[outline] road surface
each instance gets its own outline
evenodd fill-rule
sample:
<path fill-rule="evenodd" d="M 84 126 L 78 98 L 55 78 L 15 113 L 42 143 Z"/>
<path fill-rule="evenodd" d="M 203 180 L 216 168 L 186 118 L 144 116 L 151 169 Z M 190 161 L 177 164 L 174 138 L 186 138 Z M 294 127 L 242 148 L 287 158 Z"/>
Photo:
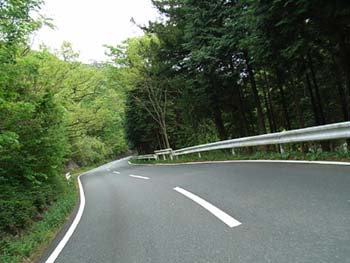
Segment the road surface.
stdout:
<path fill-rule="evenodd" d="M 131 165 L 125 160 L 110 163 L 89 172 L 81 177 L 86 203 L 81 219 L 73 234 L 55 261 L 57 263 L 94 263 L 98 262 L 119 263 L 170 262 L 174 263 L 225 262 L 244 263 L 257 262 L 294 263 L 298 262 L 337 263 L 350 262 L 350 166 L 283 163 L 226 163 L 165 166 L 139 166 Z M 45 262 L 52 253 L 68 229 L 71 219 L 38 262 Z M 225 218 L 233 221 L 225 222 Z"/>

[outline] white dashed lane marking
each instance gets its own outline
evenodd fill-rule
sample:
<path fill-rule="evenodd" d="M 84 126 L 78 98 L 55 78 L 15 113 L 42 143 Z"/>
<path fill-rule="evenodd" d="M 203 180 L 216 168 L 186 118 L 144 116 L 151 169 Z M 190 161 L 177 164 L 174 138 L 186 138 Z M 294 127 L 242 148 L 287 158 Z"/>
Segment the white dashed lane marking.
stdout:
<path fill-rule="evenodd" d="M 148 177 L 136 175 L 133 175 L 131 174 L 128 176 L 135 178 L 147 180 L 150 178 Z"/>
<path fill-rule="evenodd" d="M 241 225 L 241 222 L 238 221 L 229 215 L 200 197 L 184 189 L 179 187 L 175 187 L 174 190 L 178 192 L 187 197 L 201 206 L 207 210 L 227 225 L 232 228 Z"/>

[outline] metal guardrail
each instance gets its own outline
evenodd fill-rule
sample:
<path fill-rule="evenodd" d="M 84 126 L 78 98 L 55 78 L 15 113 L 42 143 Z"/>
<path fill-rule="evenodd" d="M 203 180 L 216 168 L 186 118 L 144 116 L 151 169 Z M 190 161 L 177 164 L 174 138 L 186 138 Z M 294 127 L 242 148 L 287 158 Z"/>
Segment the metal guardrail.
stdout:
<path fill-rule="evenodd" d="M 156 151 L 157 153 L 161 152 L 169 154 L 171 157 L 176 156 L 193 153 L 198 153 L 200 157 L 200 152 L 224 149 L 230 149 L 234 150 L 236 148 L 267 145 L 279 145 L 289 143 L 307 142 L 328 140 L 341 139 L 350 139 L 350 121 L 344 122 L 319 126 L 287 131 L 280 132 L 248 137 L 241 138 L 221 141 L 189 147 L 173 151 L 170 149 Z M 281 151 L 283 152 L 283 147 L 281 147 Z"/>
<path fill-rule="evenodd" d="M 345 139 L 350 138 L 350 122 L 341 122 L 343 123 L 332 124 L 301 129 L 286 131 L 281 132 L 235 139 L 222 141 L 190 147 L 185 148 L 174 151 L 174 156 L 192 153 L 222 149 L 232 149 L 236 148 L 253 146 L 270 145 L 290 143 L 304 142 L 328 140 L 339 139 Z"/>
<path fill-rule="evenodd" d="M 154 154 L 147 154 L 149 155 L 145 155 L 135 156 L 135 159 L 139 159 L 143 160 L 141 159 L 146 159 L 150 160 L 151 159 L 156 159 L 154 160 L 158 159 L 156 155 Z"/>
<path fill-rule="evenodd" d="M 173 159 L 173 150 L 171 148 L 167 148 L 169 149 L 166 149 L 154 151 L 154 154 L 150 154 L 144 155 L 135 156 L 136 159 L 146 159 L 150 160 L 151 159 L 158 160 L 159 158 L 159 156 L 163 156 L 163 159 L 166 160 L 166 155 L 169 155 L 171 160 Z"/>
<path fill-rule="evenodd" d="M 168 148 L 168 149 L 157 150 L 153 152 L 156 154 L 160 154 L 167 153 L 173 151 L 172 148 Z"/>
<path fill-rule="evenodd" d="M 159 155 L 162 155 L 163 156 L 163 160 L 166 160 L 166 155 L 169 155 L 171 160 L 173 160 L 173 149 L 169 148 L 167 149 L 160 150 L 154 151 L 154 152 L 157 157 L 156 159 L 160 158 L 159 157 Z"/>

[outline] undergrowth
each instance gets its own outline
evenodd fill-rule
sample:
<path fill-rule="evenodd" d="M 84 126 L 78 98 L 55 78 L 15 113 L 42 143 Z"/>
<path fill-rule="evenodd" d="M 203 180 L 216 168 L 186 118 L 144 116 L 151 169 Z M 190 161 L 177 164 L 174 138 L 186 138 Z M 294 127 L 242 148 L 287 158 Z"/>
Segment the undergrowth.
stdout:
<path fill-rule="evenodd" d="M 34 258 L 38 257 L 45 246 L 49 243 L 56 233 L 66 220 L 73 208 L 76 202 L 76 193 L 74 183 L 71 182 L 68 186 L 66 191 L 58 196 L 57 200 L 42 214 L 42 218 L 32 224 L 30 228 L 23 233 L 16 236 L 8 235 L 4 237 L 1 237 L 0 244 L 0 262 L 5 263 L 32 262 Z"/>

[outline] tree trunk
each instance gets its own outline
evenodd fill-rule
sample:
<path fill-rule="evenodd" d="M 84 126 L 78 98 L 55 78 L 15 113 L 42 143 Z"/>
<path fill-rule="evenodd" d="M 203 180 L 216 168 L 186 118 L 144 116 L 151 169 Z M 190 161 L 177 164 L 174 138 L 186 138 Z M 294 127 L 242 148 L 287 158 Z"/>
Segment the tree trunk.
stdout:
<path fill-rule="evenodd" d="M 155 132 L 158 143 L 158 145 L 159 149 L 163 149 L 162 142 L 159 136 L 159 132 L 157 132 L 159 131 Z"/>
<path fill-rule="evenodd" d="M 168 137 L 166 125 L 164 120 L 162 123 L 162 131 L 164 139 L 165 147 L 166 149 L 170 148 L 170 145 Z"/>
<path fill-rule="evenodd" d="M 315 90 L 316 98 L 316 102 L 318 106 L 320 117 L 321 124 L 325 124 L 326 122 L 324 114 L 323 106 L 323 102 L 322 102 L 319 88 L 318 83 L 316 79 L 315 71 L 314 68 L 311 55 L 308 52 L 308 59 L 310 71 L 311 75 Z"/>
<path fill-rule="evenodd" d="M 272 118 L 271 113 L 271 111 L 269 105 L 266 91 L 266 87 L 264 86 L 262 87 L 263 91 L 264 101 L 267 113 L 268 119 L 270 130 L 271 133 L 275 132 L 275 131 Z"/>
<path fill-rule="evenodd" d="M 343 114 L 343 120 L 345 121 L 349 121 L 348 103 L 347 102 L 346 95 L 343 88 L 339 82 L 337 81 L 338 83 L 336 85 L 338 91 L 339 97 L 340 102 Z"/>
<path fill-rule="evenodd" d="M 224 140 L 227 139 L 226 129 L 225 128 L 223 123 L 221 110 L 217 107 L 214 107 L 214 113 L 213 111 L 214 116 L 214 120 L 216 127 L 220 140 Z"/>
<path fill-rule="evenodd" d="M 264 69 L 264 76 L 265 86 L 263 86 L 263 93 L 268 117 L 269 121 L 270 129 L 271 132 L 275 132 L 277 131 L 275 122 L 274 117 L 273 108 L 270 95 L 269 87 L 269 83 L 267 77 L 266 71 Z"/>
<path fill-rule="evenodd" d="M 248 131 L 248 120 L 247 120 L 245 112 L 246 112 L 244 104 L 244 98 L 243 100 L 241 89 L 239 85 L 237 85 L 238 99 L 238 104 L 240 113 L 240 117 L 243 130 L 243 136 L 248 136 L 249 132 Z"/>
<path fill-rule="evenodd" d="M 343 109 L 344 114 L 344 118 L 345 120 L 349 120 L 349 112 L 348 103 L 350 103 L 350 36 L 350 30 L 348 25 L 346 29 L 343 33 L 338 34 L 339 38 L 339 57 L 340 65 L 342 69 L 345 76 L 346 85 L 348 92 L 348 101 L 345 94 L 344 99 L 346 103 L 346 110 Z M 347 144 L 350 145 L 350 140 L 347 140 Z M 341 85 L 340 88 L 342 88 Z"/>
<path fill-rule="evenodd" d="M 299 124 L 299 128 L 304 128 L 305 126 L 305 121 L 302 109 L 301 107 L 300 98 L 297 93 L 297 88 L 298 86 L 292 78 L 291 85 L 293 87 L 291 87 L 294 103 L 296 111 Z M 301 152 L 303 153 L 307 153 L 307 148 L 305 144 L 306 143 L 301 143 Z M 298 79 L 297 82 L 299 83 Z"/>
<path fill-rule="evenodd" d="M 237 98 L 237 102 L 238 106 L 241 130 L 240 136 L 241 136 L 245 137 L 249 135 L 249 128 L 248 121 L 246 115 L 246 111 L 245 107 L 244 98 L 242 95 L 241 85 L 235 85 L 234 93 L 233 96 Z M 233 73 L 235 75 L 233 62 L 230 62 L 231 70 Z M 236 96 L 236 92 L 237 90 L 237 94 Z"/>
<path fill-rule="evenodd" d="M 314 113 L 315 123 L 316 125 L 320 125 L 321 123 L 320 119 L 319 114 L 315 100 L 312 87 L 310 80 L 309 75 L 310 74 L 306 73 L 306 85 L 308 90 L 310 94 L 310 98 L 312 107 Z"/>
<path fill-rule="evenodd" d="M 296 84 L 294 80 L 292 80 L 291 83 L 291 89 L 294 103 L 298 120 L 299 126 L 299 128 L 304 128 L 305 126 L 305 121 L 304 116 L 302 111 L 300 102 L 300 98 L 297 93 L 297 89 L 298 85 Z"/>
<path fill-rule="evenodd" d="M 337 63 L 336 64 L 336 60 L 333 55 L 333 62 L 335 66 L 335 70 L 331 76 L 335 79 L 336 85 L 337 91 L 338 89 L 339 100 L 341 107 L 343 115 L 343 120 L 345 121 L 349 121 L 349 113 L 348 102 L 346 92 L 344 89 L 339 77 L 337 76 L 337 72 L 340 71 L 341 71 Z"/>
<path fill-rule="evenodd" d="M 287 104 L 283 87 L 283 82 L 281 78 L 282 74 L 278 68 L 275 68 L 276 76 L 278 87 L 281 103 L 285 121 L 285 126 L 287 130 L 291 130 L 291 126 L 289 114 Z"/>
<path fill-rule="evenodd" d="M 218 86 L 216 77 L 214 72 L 211 69 L 210 73 L 211 72 L 208 77 L 210 82 L 210 86 L 211 90 L 208 93 L 210 97 L 212 110 L 213 117 L 214 121 L 220 140 L 225 140 L 227 137 L 226 128 L 225 130 L 224 124 L 222 119 L 222 115 L 220 107 L 220 99 L 217 90 L 218 90 Z"/>
<path fill-rule="evenodd" d="M 323 109 L 323 104 L 322 102 L 318 84 L 316 78 L 316 76 L 312 60 L 310 53 L 307 54 L 308 58 L 309 66 L 313 83 L 314 85 L 317 103 L 319 111 L 321 124 L 322 125 L 326 124 L 326 122 Z M 328 142 L 321 142 L 320 144 L 323 151 L 328 151 L 330 150 L 330 146 Z"/>
<path fill-rule="evenodd" d="M 265 134 L 267 133 L 265 123 L 263 112 L 259 96 L 256 84 L 255 77 L 253 71 L 253 69 L 250 63 L 249 56 L 247 51 L 244 51 L 244 55 L 248 72 L 252 90 L 257 110 L 259 127 L 259 132 Z"/>
<path fill-rule="evenodd" d="M 277 131 L 277 127 L 276 120 L 275 116 L 274 111 L 271 95 L 269 88 L 267 88 L 267 94 L 268 102 L 270 106 L 270 110 L 272 111 L 270 111 L 272 119 L 272 123 L 275 131 Z"/>
<path fill-rule="evenodd" d="M 339 34 L 339 60 L 341 65 L 340 65 L 344 73 L 349 96 L 350 96 L 350 41 L 349 32 L 344 32 L 343 34 Z M 350 31 L 349 27 L 347 27 L 347 31 Z"/>

